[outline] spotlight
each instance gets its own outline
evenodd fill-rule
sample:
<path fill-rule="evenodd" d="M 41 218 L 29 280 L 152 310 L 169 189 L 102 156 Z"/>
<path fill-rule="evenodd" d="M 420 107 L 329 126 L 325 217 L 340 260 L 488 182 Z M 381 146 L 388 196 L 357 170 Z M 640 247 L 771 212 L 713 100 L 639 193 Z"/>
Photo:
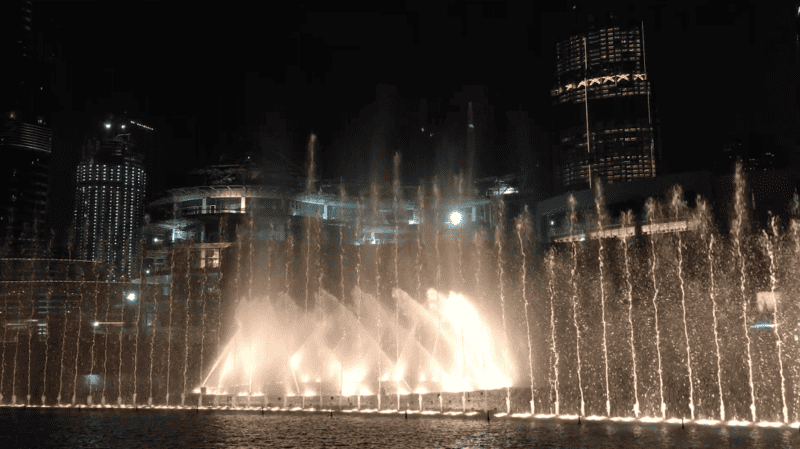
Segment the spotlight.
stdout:
<path fill-rule="evenodd" d="M 451 224 L 455 226 L 459 225 L 461 223 L 462 219 L 462 215 L 459 211 L 454 211 L 450 213 L 449 219 Z"/>

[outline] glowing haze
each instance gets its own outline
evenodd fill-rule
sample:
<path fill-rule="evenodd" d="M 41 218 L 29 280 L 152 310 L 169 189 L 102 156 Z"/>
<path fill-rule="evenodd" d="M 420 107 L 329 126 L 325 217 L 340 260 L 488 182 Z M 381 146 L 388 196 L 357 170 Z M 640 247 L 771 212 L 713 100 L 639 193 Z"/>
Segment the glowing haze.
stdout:
<path fill-rule="evenodd" d="M 380 379 L 384 394 L 451 392 L 497 389 L 510 386 L 512 369 L 501 331 L 491 329 L 464 295 L 452 292 L 446 295 L 429 288 L 426 305 L 421 304 L 399 289 L 394 289 L 392 295 L 400 307 L 399 329 L 391 318 L 394 312 L 382 307 L 372 296 L 355 288 L 353 296 L 360 296 L 361 324 L 354 306 L 346 305 L 325 291 L 317 297 L 319 306 L 305 315 L 285 293 L 269 298 L 239 302 L 236 314 L 237 329 L 201 385 L 210 394 L 273 394 L 290 396 L 332 394 L 348 396 L 377 394 Z M 395 335 L 399 340 L 399 355 L 395 356 Z"/>

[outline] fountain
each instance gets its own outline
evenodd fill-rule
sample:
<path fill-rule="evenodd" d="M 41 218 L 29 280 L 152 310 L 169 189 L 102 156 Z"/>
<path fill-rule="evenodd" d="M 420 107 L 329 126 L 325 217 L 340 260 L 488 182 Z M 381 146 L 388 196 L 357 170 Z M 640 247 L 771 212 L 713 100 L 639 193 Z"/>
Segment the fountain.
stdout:
<path fill-rule="evenodd" d="M 700 198 L 692 211 L 677 186 L 663 204 L 651 198 L 641 217 L 624 211 L 617 222 L 606 209 L 600 181 L 595 181 L 595 204 L 580 211 L 573 197 L 569 198 L 568 235 L 543 251 L 532 243 L 533 219 L 525 207 L 518 217 L 508 217 L 503 201 L 495 201 L 493 230 L 462 209 L 469 199 L 458 176 L 451 190 L 435 181 L 406 195 L 399 181 L 400 156 L 396 156 L 389 195 L 376 182 L 360 192 L 340 190 L 332 197 L 337 209 L 305 215 L 301 231 L 287 226 L 284 239 L 275 239 L 274 223 L 266 226 L 270 241 L 259 240 L 259 220 L 247 216 L 216 289 L 195 290 L 186 272 L 199 261 L 203 284 L 211 282 L 203 253 L 187 245 L 172 253 L 169 290 L 145 299 L 145 285 L 125 280 L 120 290 L 137 292 L 135 304 L 118 295 L 99 265 L 80 276 L 78 287 L 69 287 L 75 304 L 41 318 L 49 333 L 40 341 L 23 323 L 38 317 L 32 279 L 2 284 L 5 293 L 18 292 L 8 303 L 0 365 L 0 401 L 5 405 L 140 406 L 136 399 L 147 394 L 147 407 L 174 406 L 197 403 L 198 409 L 224 405 L 236 408 L 340 410 L 422 413 L 480 411 L 522 417 L 560 416 L 564 418 L 718 422 L 796 425 L 800 395 L 795 324 L 799 314 L 788 300 L 800 290 L 800 207 L 796 207 L 786 229 L 780 216 L 771 216 L 767 228 L 755 230 L 749 218 L 745 179 L 739 168 L 735 174 L 731 234 L 724 236 L 712 226 L 710 206 Z M 330 215 L 353 224 L 328 230 Z M 117 389 L 116 405 L 106 404 L 106 388 Z M 96 325 L 113 321 L 118 313 L 126 329 Z M 312 181 L 305 196 L 320 195 Z M 2 272 L 9 273 L 11 261 L 5 260 Z"/>

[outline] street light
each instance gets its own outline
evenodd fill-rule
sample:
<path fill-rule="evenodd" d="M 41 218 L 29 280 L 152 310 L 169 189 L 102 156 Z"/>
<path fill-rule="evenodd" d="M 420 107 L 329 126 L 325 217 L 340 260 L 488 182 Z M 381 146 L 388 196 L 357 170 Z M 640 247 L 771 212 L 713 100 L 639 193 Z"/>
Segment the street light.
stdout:
<path fill-rule="evenodd" d="M 131 302 L 136 300 L 136 295 L 134 292 L 130 292 L 126 297 L 128 301 L 132 301 Z"/>
<path fill-rule="evenodd" d="M 461 223 L 462 219 L 463 218 L 461 213 L 457 211 L 454 211 L 450 213 L 449 218 L 451 224 L 455 226 L 459 225 Z"/>

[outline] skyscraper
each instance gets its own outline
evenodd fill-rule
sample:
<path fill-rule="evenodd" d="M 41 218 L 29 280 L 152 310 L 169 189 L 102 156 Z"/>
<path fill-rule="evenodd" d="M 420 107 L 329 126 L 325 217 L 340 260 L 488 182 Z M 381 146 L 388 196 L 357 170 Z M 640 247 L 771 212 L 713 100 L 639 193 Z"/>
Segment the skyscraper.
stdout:
<path fill-rule="evenodd" d="M 651 88 L 646 71 L 643 28 L 637 27 L 626 30 L 614 25 L 575 35 L 556 44 L 555 87 L 550 91 L 556 111 L 557 150 L 554 159 L 557 189 L 574 190 L 590 187 L 595 176 L 607 183 L 622 182 L 656 175 L 655 141 L 650 99 Z"/>
<path fill-rule="evenodd" d="M 40 116 L 34 124 L 18 111 L 9 111 L 4 114 L 0 131 L 0 151 L 3 155 L 3 163 L 0 167 L 0 231 L 4 236 L 3 243 L 10 252 L 17 256 L 30 257 L 41 256 L 47 245 L 44 231 L 48 189 L 48 172 L 51 149 L 51 131 Z"/>
<path fill-rule="evenodd" d="M 90 141 L 84 149 L 83 160 L 77 169 L 76 198 L 74 218 L 75 230 L 75 246 L 78 258 L 88 260 L 99 260 L 106 264 L 115 277 L 130 276 L 136 273 L 135 262 L 138 250 L 136 233 L 142 223 L 146 178 L 141 156 L 133 151 L 134 143 L 131 139 L 130 127 L 147 127 L 136 122 L 125 119 L 112 119 L 102 125 L 106 133 L 103 138 Z"/>
<path fill-rule="evenodd" d="M 49 163 L 51 150 L 51 130 L 48 125 L 51 107 L 50 94 L 52 66 L 40 39 L 37 40 L 32 1 L 9 0 L 0 3 L 0 64 L 3 68 L 0 86 L 0 148 L 4 157 L 0 173 L 0 237 L 5 248 L 16 257 L 40 257 L 47 247 L 45 228 L 45 216 L 47 204 Z"/>

